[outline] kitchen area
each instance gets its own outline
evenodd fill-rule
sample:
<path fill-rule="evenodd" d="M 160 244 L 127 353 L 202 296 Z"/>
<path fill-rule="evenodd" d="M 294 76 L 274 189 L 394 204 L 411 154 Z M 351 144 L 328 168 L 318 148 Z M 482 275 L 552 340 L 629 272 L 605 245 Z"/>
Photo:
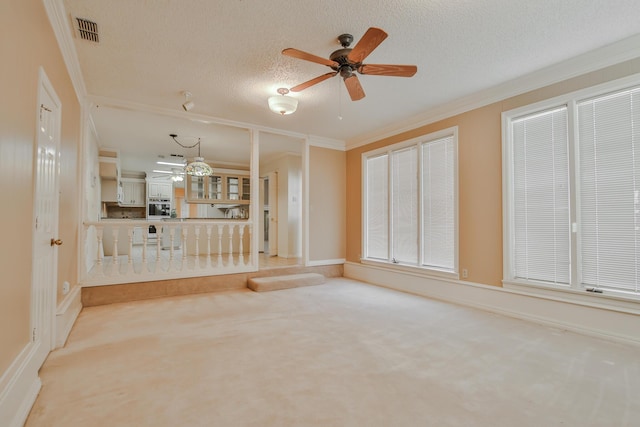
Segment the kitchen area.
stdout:
<path fill-rule="evenodd" d="M 141 246 L 145 246 L 144 252 L 165 251 L 180 255 L 192 255 L 198 251 L 196 246 L 208 247 L 210 253 L 249 250 L 249 233 L 240 240 L 239 234 L 218 243 L 207 240 L 224 231 L 218 227 L 220 221 L 248 221 L 250 209 L 250 186 L 249 171 L 233 169 L 216 169 L 214 176 L 200 176 L 176 174 L 165 176 L 139 171 L 121 170 L 118 151 L 101 150 L 99 160 L 101 199 L 100 218 L 104 225 L 102 240 L 102 257 L 130 255 L 140 257 L 143 251 Z M 206 231 L 199 234 L 200 228 Z M 157 252 L 154 257 L 160 257 Z"/>
<path fill-rule="evenodd" d="M 86 218 L 83 222 L 83 282 L 89 284 L 114 284 L 166 278 L 227 274 L 257 270 L 261 252 L 272 257 L 300 259 L 301 255 L 302 215 L 302 139 L 263 132 L 258 133 L 243 127 L 196 121 L 171 113 L 161 114 L 97 104 L 91 112 L 95 124 L 95 136 L 87 147 L 86 190 Z M 184 174 L 186 167 L 200 160 L 213 169 L 204 176 Z"/>

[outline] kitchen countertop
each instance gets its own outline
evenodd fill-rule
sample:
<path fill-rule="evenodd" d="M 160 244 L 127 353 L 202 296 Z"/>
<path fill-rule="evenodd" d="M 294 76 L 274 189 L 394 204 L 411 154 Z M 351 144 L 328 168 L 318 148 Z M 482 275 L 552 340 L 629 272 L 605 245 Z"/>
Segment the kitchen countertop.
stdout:
<path fill-rule="evenodd" d="M 101 218 L 100 221 L 133 221 L 166 222 L 174 222 L 197 221 L 248 221 L 248 218 L 166 218 L 158 219 L 136 218 Z"/>
<path fill-rule="evenodd" d="M 217 221 L 215 220 L 224 221 L 246 221 L 249 219 L 247 218 L 166 218 L 161 220 L 162 221 L 171 221 L 175 222 L 192 221 Z"/>

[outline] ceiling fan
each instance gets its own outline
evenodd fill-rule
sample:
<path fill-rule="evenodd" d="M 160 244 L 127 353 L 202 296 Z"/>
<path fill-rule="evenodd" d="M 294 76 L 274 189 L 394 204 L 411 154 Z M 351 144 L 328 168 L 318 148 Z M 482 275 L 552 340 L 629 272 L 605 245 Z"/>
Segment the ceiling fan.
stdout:
<path fill-rule="evenodd" d="M 151 176 L 152 179 L 157 179 L 170 180 L 174 182 L 180 182 L 184 180 L 184 172 L 182 168 L 171 168 L 171 170 L 166 170 L 154 169 L 152 172 L 156 174 Z"/>
<path fill-rule="evenodd" d="M 346 87 L 352 100 L 356 101 L 365 97 L 364 91 L 355 72 L 365 75 L 375 75 L 405 77 L 412 77 L 417 71 L 417 66 L 411 65 L 367 64 L 362 63 L 369 54 L 388 36 L 386 32 L 379 28 L 371 27 L 366 32 L 359 42 L 353 48 L 349 47 L 354 37 L 350 34 L 341 34 L 338 39 L 343 48 L 335 51 L 327 59 L 293 48 L 288 48 L 281 51 L 284 55 L 317 63 L 330 67 L 333 71 L 322 75 L 291 88 L 291 92 L 298 92 L 332 77 L 338 74 L 343 78 Z"/>

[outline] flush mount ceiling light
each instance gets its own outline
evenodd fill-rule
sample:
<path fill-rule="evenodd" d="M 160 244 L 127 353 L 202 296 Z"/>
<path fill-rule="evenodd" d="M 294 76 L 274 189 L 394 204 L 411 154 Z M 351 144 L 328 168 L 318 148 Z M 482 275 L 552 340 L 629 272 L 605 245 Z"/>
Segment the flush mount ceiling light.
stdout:
<path fill-rule="evenodd" d="M 209 176 L 213 175 L 213 170 L 210 165 L 204 162 L 204 158 L 201 157 L 200 148 L 200 137 L 194 145 L 188 146 L 181 144 L 177 139 L 177 134 L 170 134 L 169 136 L 179 145 L 184 148 L 188 149 L 198 147 L 198 156 L 194 158 L 194 161 L 190 163 L 185 167 L 184 172 L 189 175 L 198 176 Z"/>
<path fill-rule="evenodd" d="M 285 95 L 290 91 L 285 88 L 280 88 L 276 91 L 282 96 L 273 96 L 268 99 L 268 103 L 270 110 L 277 114 L 286 115 L 291 114 L 296 111 L 298 103 L 297 99 Z"/>
<path fill-rule="evenodd" d="M 189 91 L 186 91 L 182 93 L 185 97 L 185 101 L 182 105 L 182 108 L 186 111 L 190 111 L 195 105 L 190 99 L 192 95 Z"/>

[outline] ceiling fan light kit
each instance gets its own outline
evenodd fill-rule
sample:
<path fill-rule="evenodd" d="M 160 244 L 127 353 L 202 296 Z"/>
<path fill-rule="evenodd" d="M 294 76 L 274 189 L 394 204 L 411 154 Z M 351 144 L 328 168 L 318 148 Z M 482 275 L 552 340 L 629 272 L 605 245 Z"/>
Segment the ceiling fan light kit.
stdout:
<path fill-rule="evenodd" d="M 173 168 L 172 167 L 172 171 L 171 180 L 174 182 L 181 182 L 184 180 L 183 173 L 183 169 Z"/>
<path fill-rule="evenodd" d="M 276 91 L 281 95 L 277 96 L 273 96 L 268 99 L 268 103 L 270 110 L 277 114 L 284 115 L 292 114 L 297 110 L 298 100 L 289 96 L 285 96 L 289 93 L 289 90 L 285 88 L 280 88 Z"/>
<path fill-rule="evenodd" d="M 412 77 L 417 71 L 417 67 L 413 65 L 365 64 L 361 63 L 388 35 L 381 28 L 370 27 L 355 47 L 350 48 L 353 38 L 352 34 L 341 34 L 338 39 L 343 48 L 333 52 L 328 59 L 292 48 L 283 49 L 282 54 L 295 58 L 313 62 L 330 67 L 333 71 L 322 75 L 291 88 L 291 92 L 298 92 L 332 77 L 338 74 L 342 77 L 350 97 L 354 101 L 364 98 L 365 94 L 356 73 L 367 75 L 376 75 L 402 77 Z"/>

